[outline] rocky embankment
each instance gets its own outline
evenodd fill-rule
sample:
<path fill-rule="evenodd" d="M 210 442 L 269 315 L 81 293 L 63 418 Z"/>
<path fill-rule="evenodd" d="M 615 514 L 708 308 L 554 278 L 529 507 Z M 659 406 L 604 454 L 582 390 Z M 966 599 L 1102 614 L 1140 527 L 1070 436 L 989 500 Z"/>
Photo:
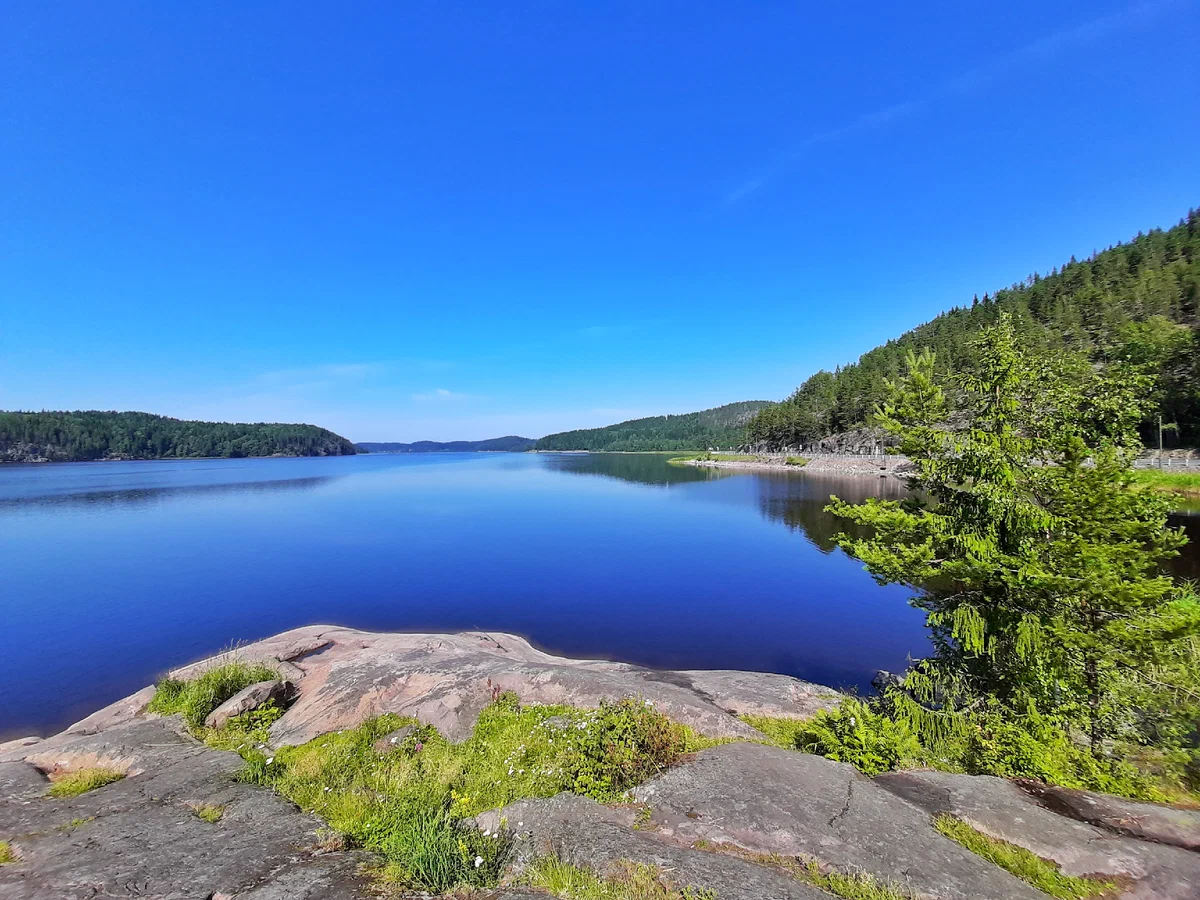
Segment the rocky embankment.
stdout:
<path fill-rule="evenodd" d="M 474 633 L 447 635 L 378 634 L 312 625 L 239 649 L 240 659 L 269 661 L 279 673 L 279 687 L 259 686 L 258 696 L 287 696 L 289 709 L 270 729 L 272 746 L 296 744 L 388 711 L 416 717 L 455 739 L 465 737 L 497 688 L 515 691 L 523 702 L 595 706 L 603 699 L 637 695 L 705 736 L 735 739 L 693 755 L 635 790 L 642 814 L 568 794 L 516 803 L 479 817 L 481 828 L 495 828 L 503 817 L 516 836 L 513 873 L 534 856 L 553 854 L 566 862 L 603 872 L 627 860 L 661 868 L 680 884 L 695 885 L 724 900 L 827 899 L 830 895 L 788 873 L 781 860 L 815 859 L 825 871 L 872 874 L 909 897 L 960 900 L 1046 896 L 935 830 L 932 819 L 943 813 L 1059 864 L 1066 874 L 1104 875 L 1118 885 L 1113 894 L 1134 898 L 1200 897 L 1200 813 L 990 778 L 911 770 L 868 779 L 846 764 L 753 742 L 763 737 L 738 717 L 741 713 L 801 718 L 837 703 L 837 692 L 783 676 L 729 671 L 654 671 L 618 663 L 556 658 L 511 635 Z M 188 735 L 177 716 L 157 717 L 146 712 L 154 688 L 147 688 L 46 739 L 29 738 L 0 745 L 0 836 L 14 859 L 0 866 L 0 899 L 27 900 L 129 896 L 207 900 L 311 900 L 375 896 L 361 869 L 370 858 L 329 839 L 320 821 L 266 788 L 239 782 L 240 756 L 208 747 Z M 48 797 L 49 775 L 96 766 L 119 770 L 128 777 L 76 797 Z M 544 896 L 515 885 L 476 895 L 493 899 Z M 257 701 L 245 695 L 230 701 L 239 710 Z M 198 814 L 214 807 L 224 811 L 217 822 Z M 172 673 L 186 678 L 213 660 Z"/>
<path fill-rule="evenodd" d="M 882 455 L 823 453 L 803 456 L 806 461 L 803 465 L 790 464 L 787 460 L 797 458 L 789 455 L 763 453 L 754 455 L 755 459 L 721 459 L 719 453 L 708 459 L 700 458 L 680 461 L 686 465 L 715 468 L 756 470 L 771 469 L 814 474 L 843 476 L 904 477 L 910 466 L 908 458 L 897 455 Z M 752 454 L 738 454 L 744 456 Z"/>

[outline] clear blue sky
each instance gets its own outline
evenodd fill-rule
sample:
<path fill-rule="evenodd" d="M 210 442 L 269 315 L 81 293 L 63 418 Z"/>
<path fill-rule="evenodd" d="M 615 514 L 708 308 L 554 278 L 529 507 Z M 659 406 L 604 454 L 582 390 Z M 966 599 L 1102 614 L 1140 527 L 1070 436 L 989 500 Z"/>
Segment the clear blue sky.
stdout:
<path fill-rule="evenodd" d="M 844 362 L 946 308 L 1155 226 L 1169 226 L 1200 200 L 1200 0 L 1133 2 L 727 3 L 52 3 L 7 1 L 0 10 L 0 408 L 120 408 L 215 419 L 318 422 L 357 440 L 457 439 L 546 432 L 753 398 L 780 399 L 814 370 Z"/>

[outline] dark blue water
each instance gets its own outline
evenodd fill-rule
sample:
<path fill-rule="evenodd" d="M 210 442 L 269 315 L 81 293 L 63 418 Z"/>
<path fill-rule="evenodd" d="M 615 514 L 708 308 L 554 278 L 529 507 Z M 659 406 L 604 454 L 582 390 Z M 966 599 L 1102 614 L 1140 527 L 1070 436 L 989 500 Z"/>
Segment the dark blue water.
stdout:
<path fill-rule="evenodd" d="M 839 526 L 821 511 L 830 493 L 853 499 L 899 487 L 877 479 L 826 479 L 794 473 L 732 473 L 671 466 L 659 455 L 436 454 L 337 458 L 61 464 L 0 467 L 0 604 L 5 638 L 0 660 L 0 737 L 51 732 L 150 682 L 169 667 L 288 628 L 318 622 L 381 630 L 484 629 L 519 633 L 551 652 L 676 668 L 737 668 L 780 672 L 830 684 L 865 686 L 878 668 L 897 669 L 927 648 L 921 616 L 907 605 L 905 589 L 880 587 L 829 542 Z"/>

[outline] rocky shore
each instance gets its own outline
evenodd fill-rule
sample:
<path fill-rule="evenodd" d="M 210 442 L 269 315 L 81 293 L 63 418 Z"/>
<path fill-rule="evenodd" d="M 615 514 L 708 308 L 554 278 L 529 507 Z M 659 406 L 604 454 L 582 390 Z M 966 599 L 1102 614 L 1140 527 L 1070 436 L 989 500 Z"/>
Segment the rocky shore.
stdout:
<path fill-rule="evenodd" d="M 705 736 L 731 740 L 696 753 L 636 788 L 628 803 L 611 806 L 571 794 L 521 801 L 477 817 L 478 827 L 493 832 L 503 822 L 516 838 L 507 876 L 498 888 L 474 894 L 478 898 L 545 898 L 518 880 L 524 865 L 547 854 L 602 874 L 629 862 L 650 866 L 722 900 L 827 899 L 832 895 L 789 873 L 788 860 L 810 860 L 823 871 L 874 876 L 906 897 L 953 900 L 1045 897 L 1040 891 L 938 832 L 934 818 L 944 814 L 1058 864 L 1065 874 L 1103 876 L 1115 885 L 1107 896 L 1180 899 L 1200 896 L 1200 813 L 987 777 L 910 770 L 867 778 L 846 764 L 769 745 L 740 715 L 806 718 L 839 702 L 838 692 L 784 676 L 730 671 L 656 671 L 619 663 L 556 658 L 509 634 L 380 634 L 311 625 L 238 649 L 237 658 L 272 665 L 278 680 L 254 686 L 261 696 L 287 697 L 287 711 L 270 727 L 269 747 L 296 745 L 386 712 L 414 717 L 455 741 L 464 738 L 499 689 L 516 692 L 522 703 L 593 707 L 607 699 L 635 696 Z M 10 861 L 0 864 L 0 899 L 39 900 L 132 896 L 205 900 L 317 900 L 376 896 L 379 889 L 363 874 L 371 856 L 331 837 L 323 822 L 267 788 L 236 779 L 244 761 L 235 753 L 213 749 L 189 735 L 178 716 L 156 716 L 146 711 L 155 691 L 151 686 L 46 739 L 30 738 L 0 744 L 0 841 L 10 849 Z M 126 777 L 76 796 L 47 796 L 51 777 L 99 765 Z M 228 658 L 218 657 L 172 673 L 186 679 Z M 240 712 L 258 702 L 248 696 L 229 699 Z"/>
<path fill-rule="evenodd" d="M 838 476 L 904 477 L 909 467 L 909 460 L 903 456 L 889 455 L 822 453 L 802 456 L 807 461 L 803 465 L 789 464 L 788 459 L 797 457 L 780 454 L 757 454 L 754 459 L 721 459 L 718 453 L 713 459 L 692 459 L 681 461 L 681 464 L 702 467 L 727 469 L 776 470 Z"/>

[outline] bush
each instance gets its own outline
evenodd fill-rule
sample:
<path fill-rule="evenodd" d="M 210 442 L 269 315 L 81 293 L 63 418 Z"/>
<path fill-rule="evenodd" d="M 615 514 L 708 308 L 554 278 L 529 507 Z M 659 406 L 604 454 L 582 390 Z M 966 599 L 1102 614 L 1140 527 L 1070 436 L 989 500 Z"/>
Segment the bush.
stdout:
<path fill-rule="evenodd" d="M 576 744 L 566 763 L 571 775 L 571 788 L 574 792 L 602 801 L 617 799 L 632 787 L 658 774 L 676 762 L 688 745 L 687 731 L 653 708 L 649 702 L 626 698 L 614 703 L 606 702 L 577 727 Z"/>
<path fill-rule="evenodd" d="M 254 683 L 278 679 L 278 672 L 268 664 L 232 661 L 207 669 L 194 679 L 185 681 L 167 678 L 158 683 L 156 694 L 148 706 L 148 711 L 164 715 L 181 713 L 186 724 L 194 731 L 201 730 L 208 715 L 237 692 Z"/>
<path fill-rule="evenodd" d="M 919 761 L 923 754 L 916 736 L 904 722 L 895 720 L 875 710 L 864 701 L 849 696 L 835 709 L 822 711 L 801 726 L 795 733 L 795 748 L 837 761 L 850 763 L 865 774 L 871 776 Z"/>

